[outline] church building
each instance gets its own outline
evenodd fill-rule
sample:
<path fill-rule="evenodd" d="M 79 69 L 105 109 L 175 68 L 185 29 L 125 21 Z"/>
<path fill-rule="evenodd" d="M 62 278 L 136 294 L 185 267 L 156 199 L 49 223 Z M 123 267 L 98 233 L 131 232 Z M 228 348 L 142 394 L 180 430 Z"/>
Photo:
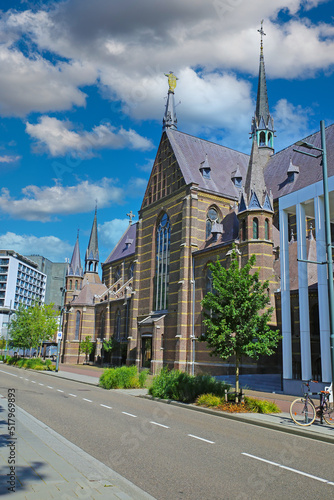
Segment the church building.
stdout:
<path fill-rule="evenodd" d="M 139 221 L 133 224 L 131 212 L 129 226 L 102 266 L 102 281 L 98 274 L 99 261 L 96 213 L 85 259 L 85 271 L 81 267 L 78 239 L 67 271 L 64 321 L 63 326 L 63 362 L 82 362 L 84 357 L 79 351 L 79 342 L 89 334 L 96 345 L 94 359 L 107 360 L 101 343 L 113 337 L 121 347 L 112 356 L 113 364 L 126 363 L 148 368 L 154 374 L 166 366 L 196 374 L 228 375 L 234 373 L 233 359 L 226 361 L 210 356 L 205 343 L 198 341 L 204 330 L 201 300 L 212 286 L 208 264 L 219 259 L 225 267 L 229 266 L 232 246 L 236 247 L 241 267 L 254 253 L 261 280 L 268 280 L 271 303 L 275 309 L 272 319 L 272 328 L 281 327 L 281 273 L 279 215 L 279 198 L 295 192 L 321 179 L 321 163 L 296 153 L 295 144 L 278 153 L 274 151 L 274 122 L 269 110 L 261 29 L 261 42 L 257 99 L 255 112 L 251 124 L 251 148 L 250 155 L 178 131 L 174 100 L 177 79 L 171 71 L 167 76 L 169 86 L 160 143 L 139 213 Z M 297 249 L 297 239 L 301 238 L 296 214 L 294 209 L 287 214 L 287 231 L 289 236 L 285 246 L 290 260 L 289 293 L 291 300 L 290 333 L 290 368 L 285 372 L 291 380 L 301 380 L 305 357 L 301 351 Z M 303 313 L 309 324 L 307 341 L 309 345 L 308 376 L 328 383 L 328 357 L 323 362 L 322 354 L 329 345 L 329 336 L 320 344 L 317 279 L 317 268 L 310 264 L 306 273 L 306 287 L 309 298 L 309 311 Z M 239 370 L 244 373 L 282 373 L 282 353 L 280 345 L 275 355 L 255 361 L 244 357 Z M 315 215 L 304 212 L 305 259 L 317 261 L 317 247 L 313 232 Z M 334 173 L 334 125 L 326 129 L 330 176 Z M 306 140 L 319 144 L 319 132 Z"/>

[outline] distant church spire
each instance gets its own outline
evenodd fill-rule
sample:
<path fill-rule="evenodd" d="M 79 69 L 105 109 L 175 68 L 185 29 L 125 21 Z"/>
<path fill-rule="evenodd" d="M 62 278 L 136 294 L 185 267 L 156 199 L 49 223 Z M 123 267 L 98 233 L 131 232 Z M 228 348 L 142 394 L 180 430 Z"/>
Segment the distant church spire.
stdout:
<path fill-rule="evenodd" d="M 255 114 L 252 121 L 252 127 L 251 134 L 254 142 L 255 138 L 259 147 L 267 147 L 273 149 L 274 129 L 274 122 L 269 110 L 268 97 L 266 81 L 265 68 L 263 50 L 263 36 L 266 35 L 263 29 L 263 19 L 261 22 L 261 28 L 257 31 L 261 34 L 260 54 L 259 75 L 256 107 Z"/>
<path fill-rule="evenodd" d="M 80 252 L 79 245 L 79 232 L 78 230 L 76 242 L 74 248 L 70 264 L 69 265 L 67 271 L 67 276 L 83 276 L 83 270 L 81 266 Z"/>
<path fill-rule="evenodd" d="M 176 82 L 178 79 L 173 73 L 171 70 L 169 73 L 164 76 L 168 77 L 168 81 L 169 87 L 166 105 L 165 112 L 163 119 L 163 130 L 166 130 L 168 128 L 177 129 L 177 121 L 175 109 L 174 95 L 174 91 L 176 87 Z"/>
<path fill-rule="evenodd" d="M 95 208 L 95 212 L 93 224 L 92 228 L 88 247 L 86 251 L 85 262 L 85 272 L 91 272 L 98 273 L 99 254 L 98 247 L 97 224 L 97 208 Z"/>

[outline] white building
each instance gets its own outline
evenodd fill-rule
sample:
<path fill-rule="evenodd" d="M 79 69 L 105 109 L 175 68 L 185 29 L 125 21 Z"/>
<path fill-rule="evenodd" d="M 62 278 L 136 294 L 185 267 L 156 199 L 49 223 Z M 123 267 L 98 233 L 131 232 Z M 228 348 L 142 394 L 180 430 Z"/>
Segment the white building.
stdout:
<path fill-rule="evenodd" d="M 6 336 L 7 326 L 10 320 L 10 314 L 16 311 L 21 303 L 27 306 L 32 305 L 35 301 L 44 303 L 47 276 L 38 270 L 37 264 L 25 257 L 11 250 L 0 250 L 0 327 L 1 335 Z"/>

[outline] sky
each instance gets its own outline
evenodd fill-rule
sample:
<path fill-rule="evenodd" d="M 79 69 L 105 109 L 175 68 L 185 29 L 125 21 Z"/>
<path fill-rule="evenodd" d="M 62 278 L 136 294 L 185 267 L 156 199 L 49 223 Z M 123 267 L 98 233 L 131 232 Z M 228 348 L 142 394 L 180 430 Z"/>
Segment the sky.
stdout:
<path fill-rule="evenodd" d="M 255 105 L 259 64 L 261 19 L 264 27 L 264 52 L 270 111 L 273 116 L 276 130 L 275 151 L 280 150 L 318 130 L 321 119 L 328 125 L 334 122 L 333 94 L 334 84 L 334 0 L 170 0 L 166 2 L 155 0 L 77 0 L 57 1 L 1 0 L 0 18 L 0 248 L 14 250 L 24 255 L 39 254 L 59 263 L 71 258 L 78 231 L 82 258 L 87 247 L 96 205 L 98 221 L 100 261 L 104 262 L 130 222 L 126 214 L 132 210 L 136 221 L 162 132 L 162 122 L 168 89 L 166 74 L 172 71 L 178 78 L 175 94 L 179 130 L 249 154 L 251 145 L 249 135 Z"/>

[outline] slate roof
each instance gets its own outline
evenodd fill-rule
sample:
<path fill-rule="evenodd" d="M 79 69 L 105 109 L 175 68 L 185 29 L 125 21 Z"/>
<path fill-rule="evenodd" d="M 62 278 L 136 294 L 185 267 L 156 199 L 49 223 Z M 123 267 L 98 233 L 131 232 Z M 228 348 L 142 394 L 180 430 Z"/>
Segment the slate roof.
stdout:
<path fill-rule="evenodd" d="M 94 295 L 101 295 L 108 290 L 106 286 L 102 284 L 100 279 L 97 273 L 85 273 L 83 282 L 82 284 L 82 288 L 77 297 L 75 297 L 71 303 L 71 305 L 94 305 Z"/>
<path fill-rule="evenodd" d="M 308 150 L 302 147 L 292 144 L 291 146 L 275 154 L 270 158 L 264 173 L 267 188 L 271 189 L 274 200 L 282 196 L 301 189 L 322 179 L 322 173 L 321 158 L 316 159 L 293 151 L 294 148 L 307 152 L 317 154 L 317 151 Z M 326 143 L 328 171 L 328 177 L 334 175 L 334 124 L 326 127 Z M 303 140 L 316 146 L 321 148 L 321 140 L 320 131 L 307 137 Z M 290 159 L 292 164 L 299 167 L 299 173 L 295 174 L 295 178 L 294 182 L 288 182 L 288 177 L 287 173 L 290 165 Z"/>
<path fill-rule="evenodd" d="M 106 260 L 104 264 L 110 263 L 129 256 L 134 254 L 136 249 L 136 234 L 137 230 L 138 222 L 128 226 L 128 227 L 119 241 Z"/>
<path fill-rule="evenodd" d="M 197 183 L 201 189 L 227 196 L 232 198 L 238 200 L 239 196 L 239 190 L 235 187 L 230 175 L 239 168 L 244 183 L 245 182 L 247 169 L 249 160 L 249 155 L 225 147 L 178 131 L 169 129 L 165 132 L 170 142 L 180 168 L 186 184 Z M 200 169 L 203 168 L 203 161 L 207 161 L 210 167 L 210 179 L 205 178 L 201 173 Z"/>
<path fill-rule="evenodd" d="M 83 270 L 81 266 L 80 252 L 79 245 L 79 238 L 77 235 L 77 238 L 72 256 L 70 264 L 68 266 L 67 272 L 67 276 L 82 276 L 83 274 Z"/>

